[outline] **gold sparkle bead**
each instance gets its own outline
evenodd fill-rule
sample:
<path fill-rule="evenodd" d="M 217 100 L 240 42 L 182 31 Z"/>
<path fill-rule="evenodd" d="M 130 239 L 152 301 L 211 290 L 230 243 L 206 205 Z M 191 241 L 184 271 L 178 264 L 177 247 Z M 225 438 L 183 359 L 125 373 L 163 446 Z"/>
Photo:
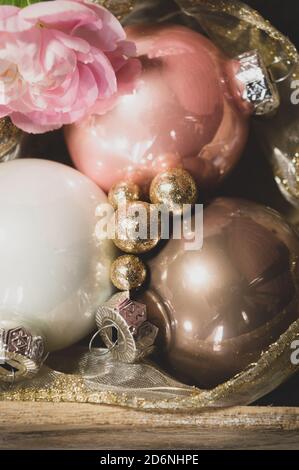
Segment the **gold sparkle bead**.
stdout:
<path fill-rule="evenodd" d="M 138 201 L 128 203 L 124 206 L 120 206 L 116 212 L 115 212 L 113 220 L 115 221 L 114 227 L 113 240 L 116 246 L 122 251 L 129 254 L 139 254 L 148 252 L 157 246 L 160 240 L 161 234 L 161 220 L 156 207 L 155 206 L 145 202 Z"/>
<path fill-rule="evenodd" d="M 113 263 L 111 269 L 111 280 L 114 286 L 118 289 L 122 291 L 127 291 L 141 287 L 144 283 L 146 278 L 147 272 L 145 264 L 136 256 L 132 255 L 125 255 L 116 259 Z"/>
<path fill-rule="evenodd" d="M 127 181 L 123 181 L 125 182 L 120 182 L 115 184 L 110 190 L 108 196 L 109 203 L 113 206 L 114 210 L 118 208 L 119 204 L 127 202 L 139 201 L 142 196 L 142 192 L 139 186 L 133 182 Z"/>
<path fill-rule="evenodd" d="M 156 176 L 152 182 L 150 189 L 150 199 L 153 204 L 164 204 L 168 209 L 176 214 L 182 214 L 184 204 L 195 204 L 197 200 L 198 196 L 197 186 L 193 178 L 186 170 L 179 168 L 173 168 L 175 169 L 170 169 Z"/>

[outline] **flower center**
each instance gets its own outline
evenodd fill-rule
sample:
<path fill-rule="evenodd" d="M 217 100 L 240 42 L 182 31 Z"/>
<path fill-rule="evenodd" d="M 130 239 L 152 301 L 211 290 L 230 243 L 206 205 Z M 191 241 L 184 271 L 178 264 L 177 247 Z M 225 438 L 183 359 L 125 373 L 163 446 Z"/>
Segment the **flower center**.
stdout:
<path fill-rule="evenodd" d="M 6 83 L 11 83 L 15 81 L 18 75 L 18 70 L 17 66 L 13 64 L 9 64 L 9 66 L 2 71 L 0 66 L 0 80 L 5 82 Z"/>

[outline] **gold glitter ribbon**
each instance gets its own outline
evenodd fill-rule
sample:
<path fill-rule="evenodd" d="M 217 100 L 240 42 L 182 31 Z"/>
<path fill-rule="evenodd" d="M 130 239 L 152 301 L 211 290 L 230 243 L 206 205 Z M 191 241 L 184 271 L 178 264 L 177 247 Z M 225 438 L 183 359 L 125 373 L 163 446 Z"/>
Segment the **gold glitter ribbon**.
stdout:
<path fill-rule="evenodd" d="M 65 365 L 73 363 L 73 373 L 63 373 L 44 367 L 38 376 L 29 382 L 17 384 L 13 387 L 3 384 L 0 388 L 0 400 L 13 401 L 70 402 L 117 405 L 147 410 L 172 410 L 181 411 L 189 409 L 205 409 L 249 404 L 274 389 L 298 370 L 298 366 L 293 365 L 290 359 L 292 342 L 299 339 L 299 319 L 261 356 L 260 360 L 232 379 L 210 390 L 202 390 L 182 385 L 172 379 L 152 365 L 148 364 L 122 364 L 108 361 L 100 364 L 102 356 L 92 357 L 87 351 L 75 349 L 68 351 L 71 356 L 69 362 L 64 352 L 57 356 L 57 362 L 65 361 Z M 81 361 L 81 373 L 79 376 L 80 366 Z"/>

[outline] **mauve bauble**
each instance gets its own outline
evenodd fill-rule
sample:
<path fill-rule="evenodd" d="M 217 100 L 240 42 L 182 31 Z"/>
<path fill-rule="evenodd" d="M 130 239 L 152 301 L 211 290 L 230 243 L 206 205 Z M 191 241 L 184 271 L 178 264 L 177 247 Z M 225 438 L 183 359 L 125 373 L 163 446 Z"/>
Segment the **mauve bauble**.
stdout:
<path fill-rule="evenodd" d="M 230 199 L 217 199 L 204 212 L 204 230 L 203 249 L 195 251 L 186 251 L 187 240 L 170 240 L 162 250 L 149 264 L 151 276 L 150 286 L 141 299 L 147 306 L 149 320 L 160 327 L 160 360 L 174 376 L 190 384 L 210 388 L 232 377 L 257 360 L 260 356 L 298 317 L 298 271 L 299 239 L 293 230 L 276 212 L 249 202 Z"/>
<path fill-rule="evenodd" d="M 137 81 L 134 93 L 120 98 L 116 107 L 103 116 L 92 116 L 80 123 L 67 127 L 65 132 L 67 144 L 76 167 L 91 178 L 105 191 L 109 191 L 112 185 L 121 180 L 131 179 L 148 191 L 148 186 L 155 175 L 170 167 L 182 167 L 189 171 L 202 189 L 209 190 L 215 187 L 235 165 L 246 142 L 248 127 L 248 120 L 234 76 L 234 63 L 223 56 L 217 48 L 205 37 L 189 29 L 179 26 L 134 26 L 127 29 L 129 39 L 136 42 L 138 56 L 142 64 L 142 73 Z"/>
<path fill-rule="evenodd" d="M 24 159 L 0 164 L 0 329 L 8 330 L 21 327 L 28 331 L 37 333 L 43 338 L 46 351 L 51 351 L 66 347 L 79 340 L 89 333 L 95 326 L 95 308 L 106 300 L 112 292 L 109 275 L 111 263 L 114 257 L 114 245 L 110 240 L 97 241 L 95 234 L 97 219 L 96 210 L 99 205 L 107 202 L 106 195 L 94 183 L 74 169 L 58 163 L 34 159 Z"/>

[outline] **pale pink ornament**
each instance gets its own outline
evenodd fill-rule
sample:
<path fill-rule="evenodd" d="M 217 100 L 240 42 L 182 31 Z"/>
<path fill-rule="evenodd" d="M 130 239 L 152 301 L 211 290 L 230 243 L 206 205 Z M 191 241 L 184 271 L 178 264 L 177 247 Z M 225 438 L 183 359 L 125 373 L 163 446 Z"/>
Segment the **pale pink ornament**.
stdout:
<path fill-rule="evenodd" d="M 128 38 L 136 43 L 138 56 L 143 66 L 143 71 L 137 82 L 134 93 L 122 97 L 114 109 L 102 116 L 92 116 L 80 123 L 67 127 L 65 132 L 67 144 L 76 167 L 95 181 L 106 192 L 118 181 L 130 179 L 147 189 L 154 176 L 170 167 L 183 167 L 193 175 L 201 189 L 212 189 L 227 175 L 237 162 L 246 142 L 248 131 L 248 117 L 252 110 L 251 106 L 242 99 L 243 86 L 235 77 L 236 63 L 228 59 L 205 37 L 182 26 L 163 26 L 157 27 L 135 26 L 127 29 Z"/>

